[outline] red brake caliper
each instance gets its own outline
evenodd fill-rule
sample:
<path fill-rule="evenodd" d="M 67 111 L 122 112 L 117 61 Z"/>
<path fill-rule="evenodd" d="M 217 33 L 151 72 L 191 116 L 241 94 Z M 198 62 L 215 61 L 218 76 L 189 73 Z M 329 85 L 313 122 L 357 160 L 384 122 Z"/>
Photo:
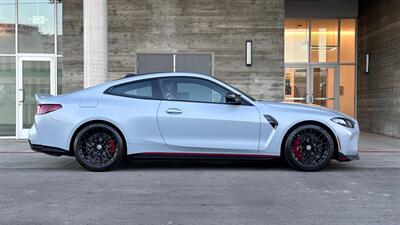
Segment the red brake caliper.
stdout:
<path fill-rule="evenodd" d="M 294 155 L 297 159 L 298 160 L 302 160 L 303 157 L 299 146 L 301 144 L 301 140 L 300 137 L 297 137 L 293 143 L 292 146 L 292 151 Z"/>
<path fill-rule="evenodd" d="M 114 139 L 110 139 L 107 144 L 109 145 L 109 148 L 107 150 L 112 156 L 116 151 L 116 145 Z"/>

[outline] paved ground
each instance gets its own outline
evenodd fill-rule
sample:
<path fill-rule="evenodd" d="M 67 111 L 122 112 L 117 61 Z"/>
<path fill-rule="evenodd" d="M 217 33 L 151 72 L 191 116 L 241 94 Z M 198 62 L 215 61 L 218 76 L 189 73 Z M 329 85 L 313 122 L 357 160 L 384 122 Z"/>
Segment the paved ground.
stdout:
<path fill-rule="evenodd" d="M 105 173 L 96 173 L 88 172 L 79 167 L 73 158 L 65 157 L 53 157 L 29 151 L 25 142 L 0 141 L 0 224 L 167 224 L 214 224 L 218 225 L 253 224 L 341 224 L 375 224 L 396 225 L 400 224 L 400 140 L 364 133 L 360 142 L 361 160 L 348 163 L 332 162 L 326 170 L 315 173 L 297 172 L 283 166 L 277 161 L 264 162 L 258 161 L 137 161 L 126 163 L 118 170 Z"/>

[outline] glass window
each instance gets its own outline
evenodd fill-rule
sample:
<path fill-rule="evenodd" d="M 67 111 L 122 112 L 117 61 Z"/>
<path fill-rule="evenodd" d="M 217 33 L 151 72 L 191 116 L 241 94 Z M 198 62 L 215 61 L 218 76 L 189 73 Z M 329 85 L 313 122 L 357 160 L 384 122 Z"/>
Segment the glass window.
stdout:
<path fill-rule="evenodd" d="M 164 99 L 172 100 L 189 101 L 201 102 L 218 103 L 225 103 L 225 95 L 228 91 L 208 81 L 200 79 L 186 78 L 170 78 L 161 80 L 161 85 L 163 92 Z"/>
<path fill-rule="evenodd" d="M 340 111 L 347 114 L 348 115 L 354 117 L 355 115 L 355 66 L 353 65 L 343 65 L 341 66 L 340 67 Z"/>
<path fill-rule="evenodd" d="M 284 49 L 284 54 L 285 62 L 308 62 L 308 53 L 309 33 L 307 20 L 285 20 Z"/>
<path fill-rule="evenodd" d="M 19 44 L 18 48 L 20 53 L 54 53 L 54 37 L 55 33 L 54 22 L 54 1 L 44 0 L 19 0 L 18 9 L 18 36 Z"/>
<path fill-rule="evenodd" d="M 356 23 L 355 19 L 343 19 L 341 20 L 340 41 L 340 59 L 341 63 L 355 63 L 355 35 Z"/>
<path fill-rule="evenodd" d="M 124 96 L 133 97 L 155 98 L 157 98 L 157 96 L 155 92 L 154 85 L 155 81 L 153 80 L 147 80 L 143 81 L 133 82 L 129 83 L 120 85 L 114 87 L 110 90 L 111 94 Z"/>
<path fill-rule="evenodd" d="M 16 84 L 15 67 L 16 69 L 15 61 L 15 57 L 0 57 L 0 136 L 15 136 L 16 121 L 15 114 L 16 116 L 16 111 L 15 103 L 16 99 L 15 92 L 16 88 Z"/>
<path fill-rule="evenodd" d="M 23 112 L 23 128 L 27 129 L 31 128 L 34 122 L 34 116 L 36 112 L 37 108 L 37 103 L 35 99 L 35 94 L 50 94 L 50 82 L 51 66 L 50 61 L 23 61 L 22 63 L 23 87 L 24 91 Z"/>
<path fill-rule="evenodd" d="M 15 24 L 16 20 L 15 11 L 15 0 L 1 0 L 0 3 L 0 53 L 7 54 L 14 54 L 15 52 Z"/>
<path fill-rule="evenodd" d="M 337 62 L 338 46 L 338 20 L 334 19 L 328 20 L 311 20 L 311 62 Z"/>

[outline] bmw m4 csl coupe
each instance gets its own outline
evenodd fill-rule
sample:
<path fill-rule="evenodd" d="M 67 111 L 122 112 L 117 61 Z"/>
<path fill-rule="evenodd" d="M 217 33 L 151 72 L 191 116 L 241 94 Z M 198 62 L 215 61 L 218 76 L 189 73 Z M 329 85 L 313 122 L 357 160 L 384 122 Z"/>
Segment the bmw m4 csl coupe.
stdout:
<path fill-rule="evenodd" d="M 126 156 L 141 158 L 214 158 L 261 159 L 282 158 L 293 168 L 304 171 L 316 171 L 322 169 L 333 159 L 340 161 L 348 161 L 358 158 L 357 148 L 359 135 L 359 127 L 357 121 L 346 115 L 323 107 L 290 103 L 279 103 L 255 100 L 242 92 L 210 76 L 190 73 L 156 73 L 143 75 L 129 75 L 124 78 L 75 92 L 58 96 L 44 96 L 36 95 L 38 106 L 35 122 L 29 133 L 29 142 L 33 150 L 57 156 L 63 155 L 74 156 L 81 166 L 92 171 L 105 171 L 117 167 Z"/>

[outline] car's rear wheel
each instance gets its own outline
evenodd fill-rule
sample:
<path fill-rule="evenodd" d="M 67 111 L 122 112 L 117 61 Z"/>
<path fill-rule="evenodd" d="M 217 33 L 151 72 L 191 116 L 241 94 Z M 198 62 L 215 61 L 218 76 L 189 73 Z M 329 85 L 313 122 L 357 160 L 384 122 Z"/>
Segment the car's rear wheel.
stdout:
<path fill-rule="evenodd" d="M 285 158 L 288 164 L 292 167 L 299 170 L 306 171 L 317 171 L 327 166 L 327 165 L 331 160 L 335 149 L 334 141 L 329 133 L 326 129 L 321 126 L 312 124 L 308 124 L 297 127 L 290 132 L 285 141 L 284 148 L 284 152 Z"/>
<path fill-rule="evenodd" d="M 92 171 L 105 171 L 110 170 L 120 165 L 125 155 L 125 148 L 123 140 L 120 134 L 112 127 L 106 124 L 97 123 L 95 124 L 90 124 L 79 131 L 74 140 L 73 147 L 75 156 L 80 165 L 85 168 Z"/>

